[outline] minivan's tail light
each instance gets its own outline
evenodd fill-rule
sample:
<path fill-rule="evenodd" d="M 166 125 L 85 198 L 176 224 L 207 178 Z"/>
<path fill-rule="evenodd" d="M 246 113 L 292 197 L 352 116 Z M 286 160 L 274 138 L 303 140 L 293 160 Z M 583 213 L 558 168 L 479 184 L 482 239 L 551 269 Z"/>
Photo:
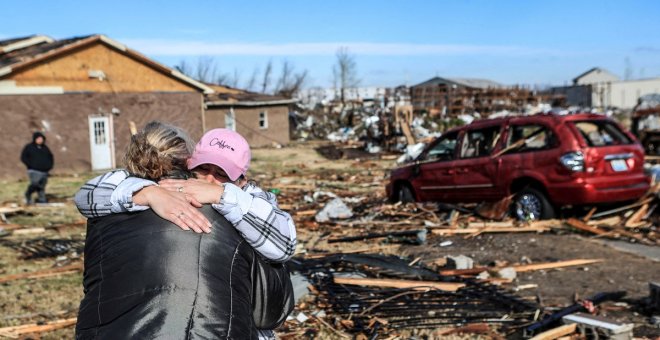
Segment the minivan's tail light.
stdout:
<path fill-rule="evenodd" d="M 564 154 L 560 157 L 560 161 L 564 167 L 574 172 L 580 172 L 584 171 L 584 156 L 582 152 L 576 151 L 577 152 L 572 152 Z"/>

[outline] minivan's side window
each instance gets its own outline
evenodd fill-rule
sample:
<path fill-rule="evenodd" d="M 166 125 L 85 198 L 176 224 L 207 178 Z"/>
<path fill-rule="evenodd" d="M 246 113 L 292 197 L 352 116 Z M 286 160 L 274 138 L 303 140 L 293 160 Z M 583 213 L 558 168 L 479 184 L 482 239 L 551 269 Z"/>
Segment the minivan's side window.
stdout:
<path fill-rule="evenodd" d="M 432 147 L 427 153 L 424 158 L 424 160 L 432 161 L 433 160 L 453 160 L 457 143 L 458 133 L 452 133 L 441 137 L 440 138 L 439 142 Z"/>
<path fill-rule="evenodd" d="M 461 145 L 461 151 L 460 158 L 471 158 L 488 156 L 497 144 L 500 137 L 500 125 L 488 128 L 469 131 L 464 135 Z"/>
<path fill-rule="evenodd" d="M 515 126 L 511 126 L 509 132 L 507 143 L 507 147 L 511 147 L 511 151 L 508 153 L 548 149 L 554 147 L 554 138 L 552 132 L 547 127 L 540 125 L 519 125 Z"/>
<path fill-rule="evenodd" d="M 632 142 L 629 137 L 614 124 L 604 120 L 599 121 L 590 121 L 574 122 L 575 126 L 582 135 L 587 144 L 592 147 L 627 144 L 631 144 Z"/>

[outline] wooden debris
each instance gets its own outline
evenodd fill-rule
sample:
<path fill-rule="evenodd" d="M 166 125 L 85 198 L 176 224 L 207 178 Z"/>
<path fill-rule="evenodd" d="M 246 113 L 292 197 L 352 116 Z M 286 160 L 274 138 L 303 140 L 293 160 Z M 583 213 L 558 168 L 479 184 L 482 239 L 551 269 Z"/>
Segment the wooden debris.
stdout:
<path fill-rule="evenodd" d="M 599 229 L 596 227 L 591 226 L 585 223 L 584 222 L 574 218 L 571 218 L 566 221 L 567 224 L 576 229 L 577 229 L 588 232 L 593 234 L 600 235 L 607 233 L 606 231 Z"/>
<path fill-rule="evenodd" d="M 587 224 L 591 226 L 600 226 L 613 227 L 620 224 L 621 222 L 621 217 L 619 216 L 612 216 L 612 217 L 596 220 L 590 220 Z"/>
<path fill-rule="evenodd" d="M 636 212 L 631 215 L 625 223 L 625 227 L 629 228 L 638 227 L 642 219 L 646 214 L 647 210 L 648 212 L 649 204 L 647 203 L 641 206 Z"/>
<path fill-rule="evenodd" d="M 440 271 L 440 275 L 476 275 L 484 271 L 496 271 L 505 267 L 513 267 L 518 272 L 524 272 L 540 270 L 554 269 L 567 267 L 584 265 L 602 262 L 605 260 L 599 259 L 575 259 L 573 260 L 569 260 L 563 261 L 542 263 L 523 265 L 519 265 L 496 267 L 478 267 L 470 269 L 453 270 L 444 270 Z"/>
<path fill-rule="evenodd" d="M 584 222 L 588 222 L 596 211 L 598 209 L 595 207 L 593 207 L 583 219 Z"/>
<path fill-rule="evenodd" d="M 0 277 L 0 283 L 21 279 L 40 278 L 73 273 L 80 272 L 83 268 L 83 264 L 79 262 L 66 266 L 46 269 L 28 273 L 24 273 L 7 275 Z"/>
<path fill-rule="evenodd" d="M 463 333 L 472 334 L 485 334 L 491 332 L 489 325 L 485 323 L 478 323 L 476 324 L 471 324 L 460 327 L 438 330 L 433 333 L 434 337 L 444 336 L 454 334 L 465 334 Z"/>
<path fill-rule="evenodd" d="M 42 227 L 37 227 L 33 228 L 26 228 L 16 229 L 12 231 L 13 236 L 14 235 L 20 235 L 37 234 L 46 232 L 46 229 Z"/>
<path fill-rule="evenodd" d="M 63 319 L 54 321 L 47 322 L 44 324 L 36 324 L 36 323 L 17 326 L 8 327 L 0 328 L 0 336 L 12 338 L 17 338 L 23 335 L 35 333 L 41 333 L 69 327 L 75 325 L 77 321 L 77 318 L 71 318 L 67 319 Z"/>
<path fill-rule="evenodd" d="M 570 260 L 554 262 L 534 264 L 524 265 L 519 265 L 511 266 L 518 272 L 524 272 L 540 270 L 554 269 L 575 266 L 579 266 L 596 263 L 605 261 L 601 259 L 573 259 L 575 260 Z"/>
<path fill-rule="evenodd" d="M 445 282 L 423 281 L 403 280 L 389 279 L 359 278 L 349 278 L 335 277 L 333 282 L 340 284 L 346 284 L 366 286 L 371 286 L 395 288 L 412 288 L 418 290 L 426 290 L 430 288 L 446 291 L 455 291 L 465 286 L 463 283 L 449 283 Z"/>
<path fill-rule="evenodd" d="M 537 335 L 529 340 L 552 340 L 557 339 L 561 337 L 575 333 L 578 324 L 574 324 L 570 324 L 561 326 L 541 333 Z"/>
<path fill-rule="evenodd" d="M 447 235 L 466 234 L 470 234 L 474 236 L 479 234 L 486 233 L 513 233 L 536 232 L 544 232 L 549 230 L 549 228 L 525 227 L 491 227 L 487 228 L 473 228 L 451 229 L 432 229 L 431 233 L 438 235 Z"/>

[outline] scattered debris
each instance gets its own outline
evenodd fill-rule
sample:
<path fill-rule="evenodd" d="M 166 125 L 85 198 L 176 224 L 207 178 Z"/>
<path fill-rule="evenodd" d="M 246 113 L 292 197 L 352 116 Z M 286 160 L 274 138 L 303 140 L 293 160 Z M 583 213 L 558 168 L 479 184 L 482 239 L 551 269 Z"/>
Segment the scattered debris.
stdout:
<path fill-rule="evenodd" d="M 327 222 L 333 219 L 345 219 L 352 218 L 353 214 L 350 208 L 345 204 L 341 198 L 335 198 L 328 202 L 321 211 L 316 214 L 315 218 L 316 222 Z"/>
<path fill-rule="evenodd" d="M 14 242 L 3 240 L 0 245 L 11 248 L 21 253 L 23 259 L 33 259 L 47 257 L 53 257 L 70 253 L 75 253 L 73 255 L 82 254 L 84 249 L 84 240 L 80 239 L 48 239 L 41 238 L 18 242 Z"/>

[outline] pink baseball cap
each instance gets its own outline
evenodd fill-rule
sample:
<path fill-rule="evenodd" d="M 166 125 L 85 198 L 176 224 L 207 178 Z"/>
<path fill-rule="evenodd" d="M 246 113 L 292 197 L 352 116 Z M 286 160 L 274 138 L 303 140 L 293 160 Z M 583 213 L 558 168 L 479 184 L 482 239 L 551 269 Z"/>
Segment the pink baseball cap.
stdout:
<path fill-rule="evenodd" d="M 235 181 L 242 175 L 246 175 L 251 159 L 251 152 L 248 142 L 241 135 L 234 131 L 222 128 L 211 130 L 204 134 L 200 141 L 196 144 L 194 152 L 188 162 L 188 168 L 192 170 L 196 167 L 203 164 L 211 164 L 219 167 L 226 172 L 231 181 Z"/>

